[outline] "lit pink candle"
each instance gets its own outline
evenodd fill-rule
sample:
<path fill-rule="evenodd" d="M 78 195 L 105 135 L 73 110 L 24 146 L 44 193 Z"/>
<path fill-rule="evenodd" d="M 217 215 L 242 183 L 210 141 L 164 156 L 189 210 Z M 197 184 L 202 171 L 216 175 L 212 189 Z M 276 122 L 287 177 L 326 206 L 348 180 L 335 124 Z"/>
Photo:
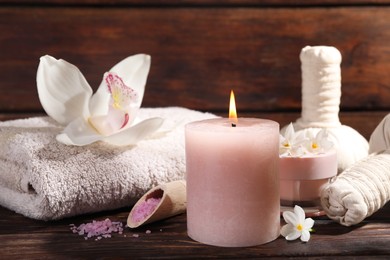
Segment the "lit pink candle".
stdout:
<path fill-rule="evenodd" d="M 188 124 L 185 129 L 186 158 L 187 174 L 187 220 L 188 234 L 192 239 L 206 244 L 229 247 L 241 247 L 252 246 L 267 243 L 277 238 L 280 233 L 280 205 L 278 168 L 279 162 L 279 125 L 273 121 L 261 119 L 241 118 L 233 122 L 226 118 L 219 118 L 195 122 Z"/>

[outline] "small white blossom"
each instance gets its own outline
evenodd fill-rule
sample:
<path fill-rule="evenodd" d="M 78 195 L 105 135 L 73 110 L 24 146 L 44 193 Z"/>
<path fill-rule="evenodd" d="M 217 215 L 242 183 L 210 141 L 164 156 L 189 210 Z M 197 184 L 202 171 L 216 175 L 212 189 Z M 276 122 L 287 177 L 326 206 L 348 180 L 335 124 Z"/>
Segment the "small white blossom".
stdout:
<path fill-rule="evenodd" d="M 314 224 L 314 220 L 311 218 L 305 218 L 305 214 L 303 209 L 299 206 L 296 205 L 294 208 L 294 212 L 288 211 L 283 211 L 283 217 L 287 224 L 281 228 L 281 235 L 287 239 L 285 240 L 294 240 L 300 237 L 301 241 L 308 242 L 310 238 L 310 232 Z"/>
<path fill-rule="evenodd" d="M 328 133 L 326 129 L 322 129 L 315 135 L 317 136 L 313 136 L 313 133 L 310 131 L 308 131 L 308 141 L 306 144 L 306 148 L 310 153 L 315 154 L 323 153 L 329 150 L 333 147 L 333 143 L 332 142 L 328 140 Z"/>
<path fill-rule="evenodd" d="M 279 153 L 281 157 L 301 157 L 307 155 L 314 155 L 327 152 L 333 147 L 333 143 L 328 139 L 328 133 L 326 129 L 322 129 L 314 136 L 313 129 L 308 129 L 305 131 L 299 131 L 297 134 L 295 131 L 292 122 L 287 127 L 284 136 L 280 135 Z"/>
<path fill-rule="evenodd" d="M 279 152 L 282 157 L 285 156 L 292 156 L 297 157 L 302 156 L 305 152 L 303 145 L 307 140 L 305 138 L 302 134 L 296 134 L 292 123 L 290 123 L 287 127 L 285 133 L 285 135 L 280 135 L 280 139 Z"/>

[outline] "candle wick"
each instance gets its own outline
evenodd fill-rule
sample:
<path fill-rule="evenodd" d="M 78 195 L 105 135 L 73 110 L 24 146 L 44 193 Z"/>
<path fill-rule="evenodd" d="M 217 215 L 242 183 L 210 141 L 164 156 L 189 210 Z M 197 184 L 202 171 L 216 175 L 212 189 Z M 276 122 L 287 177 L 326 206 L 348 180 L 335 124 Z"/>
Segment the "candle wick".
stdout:
<path fill-rule="evenodd" d="M 234 123 L 231 124 L 232 127 L 236 127 L 236 124 Z"/>

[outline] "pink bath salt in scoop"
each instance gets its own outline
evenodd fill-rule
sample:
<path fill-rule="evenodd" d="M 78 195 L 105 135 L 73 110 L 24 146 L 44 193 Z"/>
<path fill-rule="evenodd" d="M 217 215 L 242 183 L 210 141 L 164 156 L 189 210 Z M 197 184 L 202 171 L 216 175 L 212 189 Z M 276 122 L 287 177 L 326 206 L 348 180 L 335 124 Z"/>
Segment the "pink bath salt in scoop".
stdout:
<path fill-rule="evenodd" d="M 127 221 L 127 226 L 131 228 L 136 228 L 142 225 L 177 215 L 186 211 L 186 183 L 183 179 L 178 181 L 175 181 L 158 185 L 150 190 L 139 199 L 130 212 Z"/>
<path fill-rule="evenodd" d="M 157 198 L 153 198 L 153 197 L 143 201 L 135 207 L 133 213 L 131 217 L 131 220 L 134 222 L 139 222 L 145 219 L 152 214 L 157 207 L 161 200 L 161 197 Z"/>

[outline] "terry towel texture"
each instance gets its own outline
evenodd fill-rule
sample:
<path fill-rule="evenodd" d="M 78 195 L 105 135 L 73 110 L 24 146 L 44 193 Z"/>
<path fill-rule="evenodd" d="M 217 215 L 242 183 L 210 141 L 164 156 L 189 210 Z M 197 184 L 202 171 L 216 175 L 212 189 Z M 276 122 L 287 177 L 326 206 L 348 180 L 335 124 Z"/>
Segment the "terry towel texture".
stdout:
<path fill-rule="evenodd" d="M 161 117 L 166 120 L 159 132 L 131 147 L 115 147 L 102 142 L 82 147 L 64 145 L 56 141 L 55 136 L 63 129 L 48 117 L 37 117 L 25 119 L 0 122 L 0 205 L 31 218 L 43 220 L 52 220 L 87 213 L 102 211 L 132 205 L 148 190 L 154 186 L 167 182 L 184 178 L 185 171 L 184 126 L 188 122 L 210 118 L 214 115 L 176 107 L 167 108 L 141 108 L 139 115 L 140 119 L 145 119 L 151 117 Z"/>

